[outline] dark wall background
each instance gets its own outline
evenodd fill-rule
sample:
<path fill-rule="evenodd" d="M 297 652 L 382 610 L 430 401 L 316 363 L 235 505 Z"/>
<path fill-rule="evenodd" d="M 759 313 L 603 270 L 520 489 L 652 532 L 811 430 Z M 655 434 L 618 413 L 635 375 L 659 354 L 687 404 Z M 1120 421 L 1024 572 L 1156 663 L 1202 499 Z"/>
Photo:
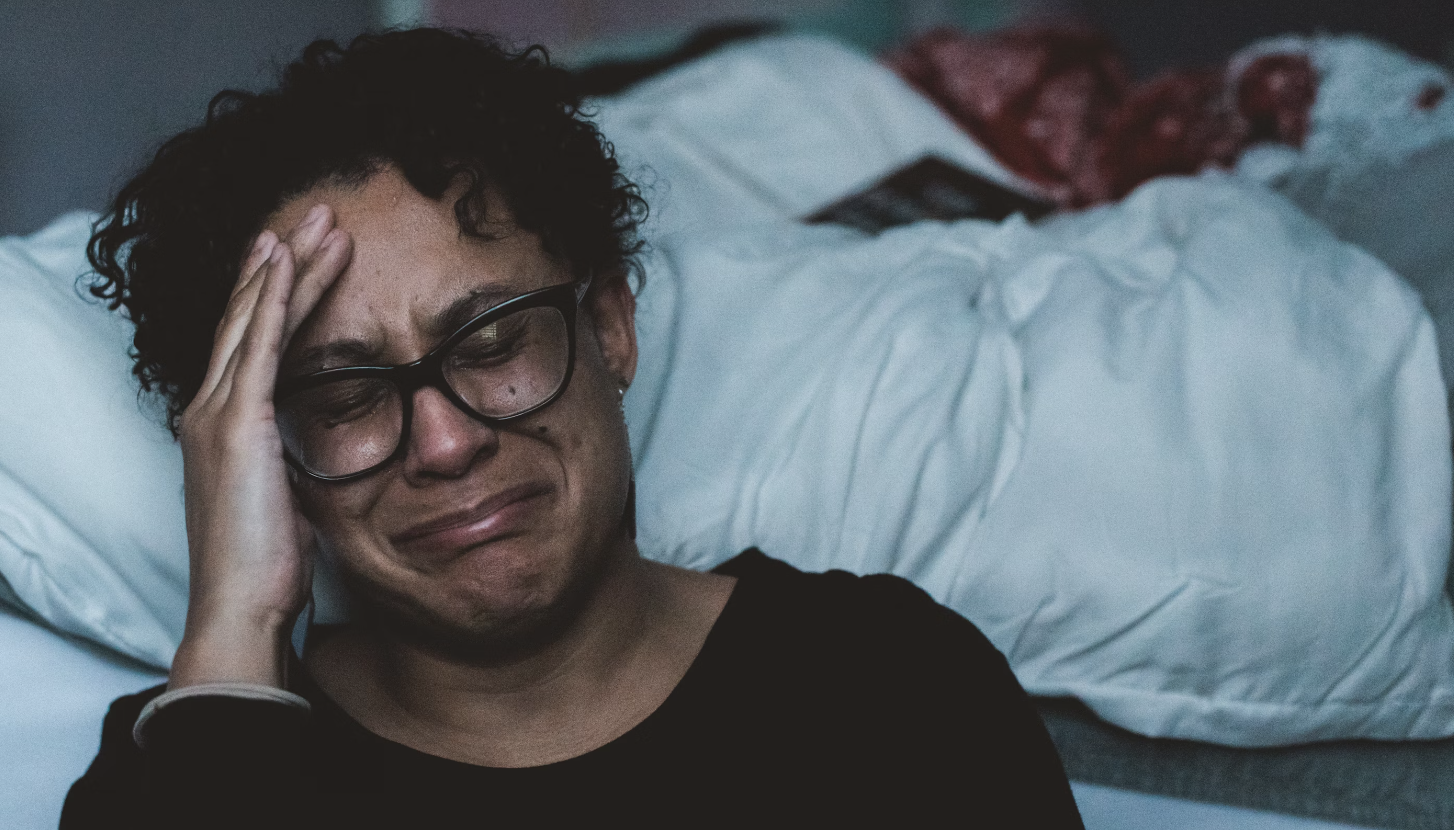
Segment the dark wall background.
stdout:
<path fill-rule="evenodd" d="M 1285 33 L 1360 32 L 1382 39 L 1425 59 L 1446 63 L 1454 62 L 1454 0 L 1211 0 L 1072 0 L 1086 21 L 1111 33 L 1126 51 L 1134 72 L 1143 77 L 1174 67 L 1189 67 L 1215 64 L 1250 41 Z"/>
<path fill-rule="evenodd" d="M 250 0 L 246 2 L 199 2 L 184 0 L 45 0 L 41 2 L 0 1 L 0 162 L 0 234 L 28 233 L 70 208 L 101 208 L 114 187 L 143 162 L 162 139 L 200 120 L 212 95 L 224 87 L 258 87 L 272 78 L 275 56 L 290 56 L 318 36 L 350 37 L 368 26 L 372 6 L 364 0 Z"/>
<path fill-rule="evenodd" d="M 812 22 L 871 47 L 894 41 L 911 29 L 946 22 L 985 27 L 1017 18 L 1077 18 L 1106 29 L 1123 44 L 1137 73 L 1145 76 L 1170 67 L 1212 64 L 1253 39 L 1286 32 L 1363 31 L 1425 57 L 1450 62 L 1454 55 L 1454 0 L 895 0 L 225 0 L 221 3 L 180 0 L 0 0 L 0 167 L 0 234 L 29 233 L 66 210 L 102 208 L 113 189 L 146 159 L 162 139 L 200 120 L 211 95 L 226 87 L 255 88 L 269 83 L 277 65 L 317 36 L 348 38 L 377 21 L 433 20 L 499 29 L 543 27 L 565 38 L 578 30 L 593 38 L 661 35 L 664 27 L 690 28 L 721 16 L 768 16 Z M 865 27 L 899 28 L 881 33 L 857 31 Z"/>

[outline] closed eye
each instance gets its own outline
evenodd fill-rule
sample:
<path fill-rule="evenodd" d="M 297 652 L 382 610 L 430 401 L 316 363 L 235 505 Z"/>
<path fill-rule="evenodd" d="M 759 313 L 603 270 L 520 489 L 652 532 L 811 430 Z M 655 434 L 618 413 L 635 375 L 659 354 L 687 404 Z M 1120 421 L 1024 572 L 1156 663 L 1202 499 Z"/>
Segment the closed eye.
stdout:
<path fill-rule="evenodd" d="M 449 352 L 448 360 L 451 367 L 460 369 L 477 368 L 486 368 L 499 365 L 510 360 L 524 349 L 529 336 L 517 315 L 488 324 L 459 343 Z"/>
<path fill-rule="evenodd" d="M 387 385 L 380 383 L 339 385 L 353 388 L 333 390 L 315 404 L 312 415 L 316 425 L 331 429 L 368 416 L 374 413 L 386 399 L 389 393 Z"/>

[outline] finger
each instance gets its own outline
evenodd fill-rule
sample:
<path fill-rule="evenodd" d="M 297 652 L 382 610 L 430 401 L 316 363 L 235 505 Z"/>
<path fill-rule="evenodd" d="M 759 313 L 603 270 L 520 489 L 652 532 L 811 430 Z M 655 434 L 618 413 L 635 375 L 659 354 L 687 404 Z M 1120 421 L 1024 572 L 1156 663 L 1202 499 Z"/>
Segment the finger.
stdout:
<path fill-rule="evenodd" d="M 249 309 L 279 240 L 272 231 L 264 231 L 259 237 L 248 257 L 241 272 L 242 276 L 235 285 L 223 315 L 214 332 L 213 355 L 220 354 L 227 345 L 236 339 L 228 334 L 238 330 L 237 318 Z"/>
<path fill-rule="evenodd" d="M 230 397 L 243 394 L 252 403 L 271 403 L 282 351 L 283 331 L 294 283 L 295 265 L 289 246 L 283 245 L 281 258 L 275 260 L 262 286 L 259 297 L 236 351 L 235 365 L 227 393 Z"/>
<path fill-rule="evenodd" d="M 249 314 L 266 274 L 282 245 L 276 243 L 272 248 L 268 259 L 247 280 L 236 287 L 220 320 L 214 334 L 214 352 L 235 341 L 235 335 L 245 324 L 245 320 L 239 323 L 239 317 Z"/>
<path fill-rule="evenodd" d="M 278 241 L 278 236 L 270 230 L 264 230 L 258 235 L 243 264 L 239 271 L 239 276 L 231 293 L 233 297 L 254 279 L 268 260 L 275 245 Z"/>
<path fill-rule="evenodd" d="M 314 257 L 325 237 L 334 228 L 334 216 L 331 208 L 324 204 L 318 204 L 311 208 L 302 221 L 289 233 L 286 242 L 293 254 L 296 266 L 301 270 Z"/>
<path fill-rule="evenodd" d="M 265 266 L 270 260 L 272 252 L 280 241 L 289 247 L 296 262 L 303 262 L 312 256 L 327 233 L 332 228 L 333 218 L 331 208 L 322 204 L 313 207 L 293 230 L 286 240 L 279 240 L 278 236 L 268 229 L 261 233 L 243 269 L 244 278 L 234 288 L 233 297 L 259 289 Z M 226 344 L 235 345 L 246 323 L 230 328 L 232 336 L 224 340 L 222 334 L 225 329 L 220 323 L 214 345 L 214 351 Z"/>
<path fill-rule="evenodd" d="M 260 283 L 274 247 L 281 241 L 276 233 L 270 230 L 264 230 L 258 236 L 240 271 L 240 276 L 232 291 L 233 298 L 250 289 L 255 290 Z M 313 248 L 331 226 L 331 211 L 325 205 L 318 205 L 307 214 L 302 222 L 290 234 L 287 241 L 297 258 L 298 254 L 297 241 Z M 219 323 L 218 332 L 222 332 L 223 326 Z"/>
<path fill-rule="evenodd" d="M 213 395 L 218 401 L 229 401 L 239 388 L 239 384 L 251 364 L 260 359 L 267 360 L 267 344 L 258 342 L 256 330 L 261 316 L 266 314 L 270 306 L 281 306 L 284 314 L 288 293 L 291 289 L 294 263 L 286 244 L 280 244 L 258 287 L 258 296 L 239 334 L 238 342 L 229 355 L 221 371 Z M 270 384 L 265 396 L 270 400 L 272 392 Z M 278 291 L 282 292 L 282 300 L 278 299 Z M 272 359 L 275 367 L 277 361 L 276 357 Z"/>
<path fill-rule="evenodd" d="M 353 245 L 351 236 L 341 229 L 335 228 L 322 240 L 315 255 L 295 278 L 282 333 L 282 346 L 284 350 L 302 323 L 315 309 L 323 296 L 337 281 L 351 260 Z"/>
<path fill-rule="evenodd" d="M 197 396 L 197 400 L 204 400 L 217 393 L 224 384 L 224 379 L 230 374 L 227 367 L 232 360 L 250 322 L 269 275 L 278 268 L 278 264 L 287 252 L 286 244 L 278 243 L 273 246 L 268 259 L 252 278 L 230 301 L 216 334 L 208 370 Z"/>
<path fill-rule="evenodd" d="M 265 231 L 259 235 L 240 272 L 241 276 L 234 286 L 222 318 L 218 323 L 214 331 L 213 353 L 217 354 L 224 343 L 228 342 L 227 333 L 234 328 L 236 319 L 250 304 L 251 297 L 255 294 L 276 246 L 279 240 L 276 234 L 270 231 Z"/>

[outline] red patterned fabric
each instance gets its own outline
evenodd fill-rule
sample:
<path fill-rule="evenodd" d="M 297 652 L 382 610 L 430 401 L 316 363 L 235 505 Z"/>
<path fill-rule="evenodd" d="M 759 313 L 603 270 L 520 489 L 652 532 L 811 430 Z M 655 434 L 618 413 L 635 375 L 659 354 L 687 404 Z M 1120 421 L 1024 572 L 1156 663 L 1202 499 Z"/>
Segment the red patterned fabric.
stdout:
<path fill-rule="evenodd" d="M 1119 198 L 1153 176 L 1192 173 L 1208 165 L 1229 166 L 1250 143 L 1274 140 L 1300 147 L 1308 128 L 1308 114 L 1316 89 L 1316 75 L 1306 56 L 1273 54 L 1253 61 L 1234 79 L 1226 69 L 1175 72 L 1141 85 L 1132 84 L 1120 53 L 1105 36 L 1083 31 L 1040 28 L 976 34 L 942 28 L 925 34 L 884 59 L 889 66 L 935 101 L 1012 170 L 1035 183 L 1062 207 L 1081 207 Z"/>
<path fill-rule="evenodd" d="M 1015 172 L 1040 185 L 1058 203 L 1070 205 L 1105 199 L 1106 186 L 1095 162 L 1095 140 L 1127 95 L 1131 81 L 1121 58 L 1108 38 L 1093 33 L 1047 29 L 1012 30 L 986 35 L 973 35 L 950 29 L 939 29 L 925 34 L 885 60 L 889 65 L 953 116 L 958 123 Z"/>

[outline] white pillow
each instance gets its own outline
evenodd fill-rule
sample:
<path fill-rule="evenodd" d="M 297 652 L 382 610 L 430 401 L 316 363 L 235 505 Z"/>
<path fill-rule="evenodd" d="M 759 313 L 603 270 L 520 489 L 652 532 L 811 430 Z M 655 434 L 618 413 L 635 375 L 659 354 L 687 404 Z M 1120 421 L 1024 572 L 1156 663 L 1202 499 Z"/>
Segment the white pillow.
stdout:
<path fill-rule="evenodd" d="M 913 226 L 872 239 L 821 229 L 775 227 L 715 240 L 679 236 L 661 241 L 641 296 L 642 377 L 626 397 L 637 467 L 642 549 L 666 561 L 704 568 L 753 545 L 803 568 L 899 572 L 982 626 L 1033 694 L 1078 696 L 1109 721 L 1144 734 L 1254 746 L 1348 737 L 1429 738 L 1454 734 L 1454 626 L 1443 586 L 1450 545 L 1450 436 L 1431 325 L 1415 294 L 1386 268 L 1261 188 L 1215 176 L 1153 182 L 1120 204 L 1033 228 L 1017 222 Z"/>
<path fill-rule="evenodd" d="M 1441 365 L 1446 381 L 1454 379 L 1454 233 L 1454 205 L 1447 195 L 1454 190 L 1454 77 L 1445 69 L 1359 35 L 1320 35 L 1277 37 L 1248 47 L 1233 60 L 1243 66 L 1265 54 L 1305 54 L 1318 72 L 1317 98 L 1311 108 L 1308 138 L 1301 149 L 1272 144 L 1253 147 L 1238 160 L 1237 174 L 1273 187 L 1346 240 L 1373 252 L 1420 291 L 1432 314 L 1439 337 Z"/>
<path fill-rule="evenodd" d="M 180 451 L 156 412 L 139 398 L 128 355 L 132 326 L 85 291 L 89 269 L 83 256 L 94 216 L 74 212 L 30 237 L 0 239 L 0 378 L 0 573 L 27 606 L 59 629 L 89 639 L 155 666 L 167 666 L 180 636 L 186 609 L 187 555 L 182 504 Z"/>
<path fill-rule="evenodd" d="M 619 97 L 596 101 L 598 126 L 614 144 L 625 173 L 641 186 L 652 210 L 646 231 L 649 237 L 681 231 L 716 233 L 725 228 L 799 219 L 930 153 L 1006 186 L 1033 195 L 1036 190 L 1000 164 L 938 108 L 886 67 L 864 54 L 822 37 L 791 35 L 764 38 L 731 46 L 638 85 Z"/>
<path fill-rule="evenodd" d="M 1317 94 L 1309 110 L 1308 133 L 1300 149 L 1272 143 L 1252 147 L 1237 161 L 1237 174 L 1288 191 L 1297 202 L 1343 200 L 1342 190 L 1372 168 L 1398 165 L 1415 154 L 1454 137 L 1454 78 L 1446 69 L 1360 35 L 1319 35 L 1309 36 L 1290 35 L 1260 41 L 1239 52 L 1231 61 L 1233 77 L 1261 56 L 1285 54 L 1306 56 L 1318 75 Z"/>
<path fill-rule="evenodd" d="M 1454 190 L 1454 134 L 1451 138 L 1414 153 L 1393 165 L 1372 165 L 1358 176 L 1343 179 L 1336 194 L 1297 192 L 1287 194 L 1306 212 L 1324 223 L 1341 238 L 1375 254 L 1419 291 L 1435 323 L 1439 343 L 1441 367 L 1446 383 L 1454 382 L 1454 232 L 1454 201 L 1448 197 Z"/>
<path fill-rule="evenodd" d="M 1345 737 L 1430 738 L 1454 734 L 1454 615 L 1444 589 L 1450 549 L 1450 432 L 1433 328 L 1417 294 L 1372 256 L 1344 243 L 1274 194 L 1211 173 L 1198 180 L 1155 181 L 1117 205 L 1068 218 L 1006 245 L 994 272 L 1026 363 L 1026 450 L 1011 482 L 993 505 L 951 594 L 951 602 L 983 626 L 1034 693 L 1076 695 L 1107 719 L 1140 732 L 1253 746 Z"/>

